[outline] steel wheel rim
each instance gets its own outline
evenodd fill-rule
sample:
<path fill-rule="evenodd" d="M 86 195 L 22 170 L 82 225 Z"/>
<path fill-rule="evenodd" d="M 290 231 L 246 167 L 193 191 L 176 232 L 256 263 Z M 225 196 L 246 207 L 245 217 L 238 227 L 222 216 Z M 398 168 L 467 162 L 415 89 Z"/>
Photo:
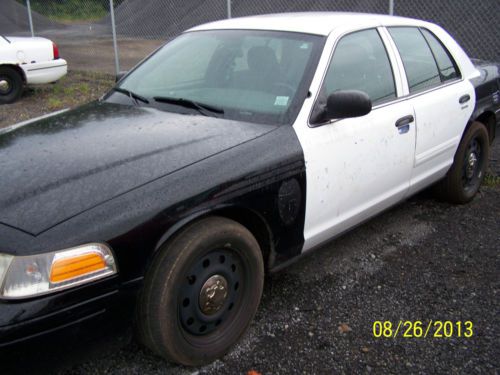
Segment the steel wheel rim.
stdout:
<path fill-rule="evenodd" d="M 178 306 L 178 317 L 183 328 L 187 333 L 197 336 L 204 336 L 213 332 L 219 327 L 223 326 L 225 322 L 230 321 L 236 310 L 236 306 L 240 301 L 240 297 L 244 275 L 243 263 L 240 257 L 233 249 L 216 249 L 199 258 L 185 274 L 184 280 L 179 289 Z M 213 298 L 208 298 L 213 294 Z"/>
<path fill-rule="evenodd" d="M 464 158 L 462 170 L 462 184 L 463 188 L 467 191 L 474 190 L 477 186 L 480 181 L 482 176 L 483 158 L 483 154 L 481 144 L 477 137 L 474 137 L 469 143 Z"/>

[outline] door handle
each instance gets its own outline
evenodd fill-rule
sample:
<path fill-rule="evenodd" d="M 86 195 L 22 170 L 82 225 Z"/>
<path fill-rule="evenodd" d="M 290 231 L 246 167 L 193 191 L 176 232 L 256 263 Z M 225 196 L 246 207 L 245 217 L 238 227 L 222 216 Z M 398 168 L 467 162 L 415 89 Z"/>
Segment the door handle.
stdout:
<path fill-rule="evenodd" d="M 469 101 L 470 99 L 470 95 L 466 94 L 466 95 L 461 96 L 458 103 L 463 104 Z"/>
<path fill-rule="evenodd" d="M 413 122 L 414 122 L 414 118 L 413 115 L 408 115 L 401 118 L 396 121 L 395 126 L 398 128 L 408 125 Z"/>

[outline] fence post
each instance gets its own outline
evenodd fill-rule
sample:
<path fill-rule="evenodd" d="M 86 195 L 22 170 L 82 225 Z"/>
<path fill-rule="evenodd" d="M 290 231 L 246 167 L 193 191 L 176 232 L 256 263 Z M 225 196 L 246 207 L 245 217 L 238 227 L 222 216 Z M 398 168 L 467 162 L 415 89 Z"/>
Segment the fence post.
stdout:
<path fill-rule="evenodd" d="M 116 26 L 115 22 L 114 9 L 113 0 L 109 0 L 110 11 L 111 19 L 112 35 L 113 39 L 113 43 L 115 58 L 115 70 L 116 74 L 118 74 L 120 70 L 119 59 L 119 54 L 116 35 Z"/>
<path fill-rule="evenodd" d="M 227 0 L 227 17 L 228 19 L 232 17 L 231 12 L 231 0 Z"/>
<path fill-rule="evenodd" d="M 389 0 L 389 15 L 394 15 L 394 0 Z"/>
<path fill-rule="evenodd" d="M 26 0 L 27 6 L 28 15 L 30 28 L 32 38 L 33 36 L 34 38 L 34 30 L 32 16 L 30 2 L 30 0 Z"/>

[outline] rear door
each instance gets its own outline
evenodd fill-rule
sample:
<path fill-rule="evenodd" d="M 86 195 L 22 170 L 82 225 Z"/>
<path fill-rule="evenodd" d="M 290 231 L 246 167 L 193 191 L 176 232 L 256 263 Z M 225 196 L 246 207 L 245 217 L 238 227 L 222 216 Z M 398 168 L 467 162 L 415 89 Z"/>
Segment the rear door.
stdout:
<path fill-rule="evenodd" d="M 406 74 L 405 93 L 415 112 L 416 136 L 416 144 L 414 166 L 411 179 L 409 194 L 413 193 L 444 176 L 451 165 L 463 132 L 473 110 L 475 97 L 472 84 L 467 80 L 463 79 L 458 66 L 449 52 L 433 33 L 424 28 L 403 26 L 405 27 L 389 27 L 388 31 L 394 42 L 403 65 L 401 69 Z"/>

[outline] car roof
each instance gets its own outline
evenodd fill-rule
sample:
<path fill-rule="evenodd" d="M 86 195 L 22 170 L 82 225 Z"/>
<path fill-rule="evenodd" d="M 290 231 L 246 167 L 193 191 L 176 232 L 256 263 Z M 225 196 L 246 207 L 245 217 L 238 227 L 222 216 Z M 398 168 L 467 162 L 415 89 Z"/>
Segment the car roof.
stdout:
<path fill-rule="evenodd" d="M 408 18 L 385 15 L 364 13 L 324 12 L 300 12 L 296 13 L 289 13 L 271 14 L 229 19 L 217 21 L 197 26 L 188 31 L 223 29 L 241 29 L 270 30 L 294 32 L 307 33 L 321 35 L 328 35 L 336 28 L 343 26 L 356 25 L 370 27 L 392 25 L 424 25 L 428 23 L 422 21 Z"/>

